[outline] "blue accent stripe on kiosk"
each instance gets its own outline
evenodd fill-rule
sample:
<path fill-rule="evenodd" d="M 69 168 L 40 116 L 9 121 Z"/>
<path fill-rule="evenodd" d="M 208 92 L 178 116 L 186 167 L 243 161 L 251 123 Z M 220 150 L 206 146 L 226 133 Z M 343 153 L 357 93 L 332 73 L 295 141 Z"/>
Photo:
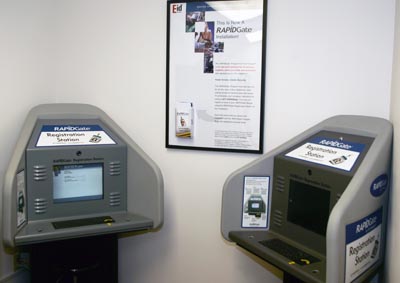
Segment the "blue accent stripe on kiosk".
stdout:
<path fill-rule="evenodd" d="M 326 146 L 348 150 L 349 150 L 361 153 L 364 149 L 365 148 L 365 144 L 357 143 L 346 141 L 341 140 L 322 137 L 316 137 L 312 139 L 309 142 Z"/>
<path fill-rule="evenodd" d="M 350 243 L 362 237 L 367 234 L 373 230 L 382 223 L 382 208 L 380 208 L 380 209 L 373 213 L 365 217 L 358 221 L 353 223 L 346 226 L 346 244 Z"/>
<path fill-rule="evenodd" d="M 103 129 L 98 125 L 44 125 L 42 128 L 41 132 L 75 132 L 80 131 L 78 132 L 85 131 L 103 131 Z"/>

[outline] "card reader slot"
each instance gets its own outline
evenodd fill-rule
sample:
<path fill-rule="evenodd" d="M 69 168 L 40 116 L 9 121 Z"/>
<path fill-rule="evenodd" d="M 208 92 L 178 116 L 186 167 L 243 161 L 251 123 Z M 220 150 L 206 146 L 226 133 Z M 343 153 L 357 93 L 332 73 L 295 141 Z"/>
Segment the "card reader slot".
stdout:
<path fill-rule="evenodd" d="M 109 216 L 99 216 L 101 217 L 96 217 L 80 219 L 70 220 L 64 221 L 52 222 L 53 227 L 56 229 L 61 229 L 78 227 L 91 225 L 106 224 L 115 222 L 113 218 Z"/>

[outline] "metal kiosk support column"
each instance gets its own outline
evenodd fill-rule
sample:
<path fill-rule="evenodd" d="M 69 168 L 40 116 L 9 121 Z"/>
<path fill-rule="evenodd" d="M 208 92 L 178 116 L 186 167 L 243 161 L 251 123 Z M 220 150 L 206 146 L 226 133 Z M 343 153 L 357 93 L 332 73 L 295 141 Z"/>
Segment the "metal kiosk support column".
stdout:
<path fill-rule="evenodd" d="M 392 125 L 387 120 L 372 117 L 343 115 L 333 117 L 323 121 L 254 161 L 232 173 L 227 179 L 223 187 L 221 230 L 223 237 L 227 240 L 233 242 L 282 270 L 284 274 L 284 282 L 331 283 L 343 283 L 366 282 L 381 270 L 384 260 L 392 147 Z"/>
<path fill-rule="evenodd" d="M 163 179 L 160 169 L 138 145 L 103 111 L 93 106 L 84 104 L 45 104 L 33 108 L 27 116 L 4 178 L 2 223 L 3 243 L 7 252 L 15 255 L 22 251 L 29 251 L 32 282 L 118 282 L 118 236 L 124 233 L 157 231 L 163 224 Z"/>

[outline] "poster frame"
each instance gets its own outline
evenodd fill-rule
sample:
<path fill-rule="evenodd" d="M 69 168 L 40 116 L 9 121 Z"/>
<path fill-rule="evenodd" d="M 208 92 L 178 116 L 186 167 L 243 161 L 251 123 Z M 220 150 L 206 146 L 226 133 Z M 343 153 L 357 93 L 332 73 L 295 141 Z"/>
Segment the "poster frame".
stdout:
<path fill-rule="evenodd" d="M 263 153 L 264 135 L 264 126 L 265 90 L 265 72 L 267 27 L 267 0 L 220 0 L 202 1 L 188 0 L 184 1 L 180 0 L 169 0 L 167 3 L 167 9 L 166 62 L 166 124 L 165 147 L 175 149 L 201 150 L 212 151 L 234 152 L 241 153 L 255 153 L 259 154 Z M 203 3 L 209 5 L 215 2 L 220 3 L 224 2 L 225 7 L 231 3 L 235 5 L 240 4 L 246 5 L 250 1 L 258 1 L 262 4 L 261 43 L 260 54 L 257 55 L 258 65 L 260 67 L 255 70 L 259 80 L 257 86 L 260 90 L 259 93 L 255 93 L 255 99 L 259 107 L 253 111 L 258 111 L 259 115 L 257 121 L 251 121 L 253 129 L 256 128 L 257 132 L 253 131 L 258 135 L 258 140 L 256 146 L 250 149 L 246 148 L 223 146 L 209 146 L 200 144 L 198 145 L 188 145 L 184 143 L 175 142 L 171 141 L 170 136 L 171 132 L 175 129 L 176 119 L 171 119 L 171 113 L 175 113 L 176 109 L 176 105 L 172 105 L 171 101 L 175 94 L 170 89 L 171 84 L 176 84 L 170 72 L 171 68 L 175 69 L 178 65 L 171 57 L 171 45 L 172 41 L 171 34 L 183 31 L 174 30 L 171 26 L 171 14 L 178 9 L 180 4 L 197 3 Z"/>

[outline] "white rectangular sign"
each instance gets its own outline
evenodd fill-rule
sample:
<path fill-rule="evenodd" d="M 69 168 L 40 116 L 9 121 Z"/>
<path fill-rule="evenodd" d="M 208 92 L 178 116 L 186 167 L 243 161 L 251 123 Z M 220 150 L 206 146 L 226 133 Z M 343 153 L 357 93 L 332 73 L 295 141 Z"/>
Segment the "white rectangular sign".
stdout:
<path fill-rule="evenodd" d="M 351 171 L 351 170 L 365 146 L 364 144 L 349 142 L 321 137 L 316 137 L 290 152 L 286 154 L 286 156 L 302 160 L 313 163 L 315 163 L 330 167 L 347 171 Z"/>
<path fill-rule="evenodd" d="M 269 193 L 269 185 L 270 177 L 262 176 L 246 176 L 244 180 L 243 205 L 242 228 L 267 228 L 268 224 L 268 213 L 269 209 L 268 205 Z"/>
<path fill-rule="evenodd" d="M 117 144 L 99 125 L 44 125 L 41 130 L 39 138 L 35 147 L 61 146 L 82 145 L 104 145 Z"/>

